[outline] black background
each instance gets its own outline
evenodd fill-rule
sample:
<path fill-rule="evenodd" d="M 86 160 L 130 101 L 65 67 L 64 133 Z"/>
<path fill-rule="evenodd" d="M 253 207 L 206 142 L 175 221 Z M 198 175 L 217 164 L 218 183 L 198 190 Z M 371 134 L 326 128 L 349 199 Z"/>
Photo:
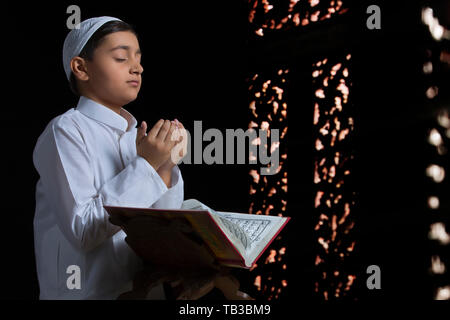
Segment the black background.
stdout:
<path fill-rule="evenodd" d="M 126 107 L 139 121 L 145 120 L 150 124 L 161 118 L 178 118 L 192 132 L 193 120 L 203 120 L 203 128 L 247 128 L 248 110 L 245 76 L 257 59 L 248 41 L 247 10 L 245 1 L 163 2 L 134 3 L 62 1 L 58 3 L 25 4 L 20 2 L 6 5 L 3 16 L 8 21 L 4 25 L 2 77 L 3 83 L 3 170 L 4 174 L 2 252 L 2 299 L 38 299 L 38 288 L 34 260 L 33 236 L 34 192 L 38 177 L 32 162 L 32 152 L 38 136 L 52 118 L 75 106 L 77 99 L 70 91 L 62 66 L 62 46 L 66 33 L 67 5 L 79 4 L 83 19 L 103 15 L 116 16 L 136 27 L 143 53 L 143 85 L 139 98 Z M 405 1 L 363 1 L 354 7 L 352 41 L 347 43 L 353 54 L 353 100 L 359 111 L 356 128 L 358 199 L 357 235 L 359 243 L 354 269 L 361 280 L 357 284 L 356 299 L 430 299 L 426 234 L 428 226 L 424 211 L 426 202 L 424 169 L 428 159 L 420 145 L 425 142 L 425 128 L 430 116 L 423 108 L 424 84 L 420 75 L 424 44 L 418 5 Z M 309 284 L 311 257 L 308 241 L 312 241 L 312 220 L 308 213 L 312 208 L 312 147 L 310 143 L 312 112 L 290 103 L 288 122 L 297 126 L 289 133 L 289 180 L 288 215 L 294 218 L 286 229 L 290 242 L 289 267 L 290 271 L 289 299 L 310 299 L 311 288 Z M 218 209 L 245 212 L 248 208 L 248 167 L 244 165 L 182 165 L 186 198 L 196 198 Z M 365 288 L 365 269 L 372 264 L 380 265 L 382 272 L 382 291 L 370 291 Z M 365 25 L 367 15 L 364 8 L 375 2 L 382 9 L 382 30 L 368 30 Z M 301 75 L 298 82 L 301 92 L 307 92 L 308 84 Z M 306 64 L 315 58 L 314 53 L 304 58 Z"/>
<path fill-rule="evenodd" d="M 161 2 L 147 4 L 135 3 L 66 1 L 58 3 L 8 3 L 6 12 L 9 23 L 6 29 L 4 73 L 7 86 L 4 92 L 7 103 L 3 104 L 7 129 L 16 138 L 6 141 L 5 168 L 8 184 L 6 188 L 7 212 L 13 213 L 8 218 L 6 230 L 2 235 L 6 259 L 2 266 L 7 290 L 2 291 L 2 297 L 12 299 L 34 299 L 38 297 L 38 286 L 35 272 L 32 221 L 34 213 L 34 192 L 38 176 L 32 162 L 32 152 L 37 139 L 52 118 L 76 106 L 78 98 L 71 93 L 62 66 L 62 44 L 67 33 L 66 20 L 69 16 L 65 9 L 72 4 L 77 4 L 81 9 L 81 19 L 104 15 L 116 16 L 134 26 L 139 35 L 144 69 L 142 88 L 138 98 L 126 107 L 139 121 L 145 120 L 150 126 L 160 119 L 179 119 L 193 135 L 194 120 L 202 120 L 203 132 L 209 128 L 245 128 L 247 124 L 247 104 L 245 99 L 245 60 L 244 45 L 246 34 L 244 3 L 221 5 L 207 2 L 199 3 L 181 2 L 177 5 Z M 197 198 L 217 209 L 246 212 L 248 208 L 248 169 L 243 165 L 181 165 L 185 186 L 185 198 Z"/>

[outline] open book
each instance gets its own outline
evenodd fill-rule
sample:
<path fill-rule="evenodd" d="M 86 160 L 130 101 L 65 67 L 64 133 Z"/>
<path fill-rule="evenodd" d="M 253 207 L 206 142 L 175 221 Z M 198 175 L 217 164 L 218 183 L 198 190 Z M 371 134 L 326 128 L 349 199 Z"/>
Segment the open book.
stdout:
<path fill-rule="evenodd" d="M 205 244 L 210 254 L 219 264 L 234 267 L 251 268 L 257 260 L 287 223 L 290 218 L 286 217 L 215 211 L 195 199 L 190 199 L 183 202 L 181 209 L 134 208 L 105 206 L 105 208 L 110 215 L 110 222 L 121 226 L 127 235 L 126 241 L 135 252 L 143 258 L 154 263 L 177 264 L 189 263 L 194 265 L 207 258 L 199 252 L 192 252 L 198 248 L 198 243 Z M 189 237 L 181 237 L 180 234 L 188 235 L 192 231 Z"/>

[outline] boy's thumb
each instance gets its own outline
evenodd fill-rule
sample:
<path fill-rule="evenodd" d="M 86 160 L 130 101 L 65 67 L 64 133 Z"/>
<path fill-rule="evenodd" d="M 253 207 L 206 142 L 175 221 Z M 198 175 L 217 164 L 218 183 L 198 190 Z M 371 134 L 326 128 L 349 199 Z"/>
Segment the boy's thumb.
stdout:
<path fill-rule="evenodd" d="M 147 125 L 145 121 L 142 121 L 141 125 L 140 126 L 137 131 L 136 141 L 138 142 L 139 141 L 143 138 L 145 137 L 147 129 Z"/>

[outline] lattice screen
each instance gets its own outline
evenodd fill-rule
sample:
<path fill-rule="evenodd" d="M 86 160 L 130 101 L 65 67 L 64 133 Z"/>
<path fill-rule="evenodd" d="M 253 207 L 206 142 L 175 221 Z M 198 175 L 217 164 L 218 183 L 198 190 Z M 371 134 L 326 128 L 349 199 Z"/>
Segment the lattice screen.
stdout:
<path fill-rule="evenodd" d="M 347 257 L 354 251 L 355 241 L 352 231 L 355 222 L 352 218 L 352 210 L 355 204 L 355 188 L 352 181 L 352 169 L 354 158 L 352 147 L 352 139 L 354 127 L 353 107 L 349 101 L 351 83 L 349 79 L 349 62 L 351 54 L 341 57 L 325 58 L 316 62 L 313 66 L 314 114 L 314 138 L 315 152 L 314 173 L 315 195 L 314 213 L 317 223 L 315 227 L 316 246 L 315 273 L 316 271 L 315 292 L 327 300 L 344 296 L 351 288 L 356 276 L 349 272 L 345 262 Z"/>
<path fill-rule="evenodd" d="M 342 262 L 353 250 L 355 243 L 352 239 L 351 232 L 352 227 L 351 210 L 354 203 L 352 184 L 349 178 L 352 155 L 349 149 L 353 127 L 353 120 L 348 102 L 350 85 L 347 81 L 349 76 L 348 62 L 350 54 L 333 64 L 322 61 L 315 62 L 315 69 L 311 77 L 317 87 L 315 108 L 314 125 L 317 138 L 315 147 L 317 156 L 315 181 L 317 188 L 316 207 L 312 212 L 317 218 L 316 234 L 318 243 L 316 265 L 318 271 L 316 292 L 321 292 L 324 299 L 328 299 L 330 295 L 339 296 L 349 291 L 355 278 L 355 275 L 345 273 Z M 285 215 L 287 206 L 287 120 L 289 69 L 270 66 L 263 71 L 252 74 L 249 78 L 250 114 L 250 128 L 280 129 L 280 144 L 271 148 L 280 147 L 280 160 L 279 173 L 272 176 L 261 176 L 257 170 L 250 170 L 250 213 L 257 214 Z M 344 1 L 294 0 L 277 1 L 261 0 L 249 0 L 249 24 L 255 39 L 279 35 L 290 29 L 301 28 L 349 11 Z M 255 289 L 253 296 L 270 300 L 279 299 L 288 283 L 285 272 L 289 267 L 284 259 L 289 253 L 289 246 L 281 234 L 258 264 L 252 271 Z M 336 267 L 332 273 L 328 272 L 335 263 Z M 327 288 L 333 288 L 330 293 Z"/>
<path fill-rule="evenodd" d="M 249 0 L 249 20 L 252 25 L 254 34 L 261 37 L 274 31 L 282 30 L 286 30 L 299 27 L 303 27 L 316 22 L 328 19 L 338 14 L 342 14 L 348 11 L 343 1 L 339 0 L 284 0 L 280 1 L 258 0 Z"/>
<path fill-rule="evenodd" d="M 267 215 L 285 215 L 287 203 L 287 119 L 287 100 L 285 96 L 287 81 L 288 69 L 280 69 L 274 72 L 253 74 L 249 80 L 250 106 L 250 119 L 249 128 L 267 130 L 269 138 L 271 128 L 279 129 L 279 143 L 268 140 L 272 145 L 259 146 L 274 152 L 278 147 L 280 159 L 279 166 L 274 175 L 261 175 L 258 169 L 251 169 L 250 174 L 250 204 L 249 213 Z M 257 265 L 252 270 L 256 290 L 255 294 L 268 300 L 278 299 L 283 288 L 288 285 L 285 271 L 287 266 L 283 258 L 287 251 L 287 243 L 280 234 L 266 252 L 265 256 L 261 257 Z M 256 155 L 250 154 L 250 160 L 255 159 Z M 260 144 L 256 139 L 252 143 Z"/>
<path fill-rule="evenodd" d="M 426 177 L 426 200 L 427 214 L 430 222 L 428 234 L 430 241 L 430 269 L 433 299 L 440 300 L 450 300 L 450 281 L 449 276 L 450 256 L 449 252 L 450 246 L 450 207 L 448 191 L 450 187 L 449 179 L 450 159 L 449 155 L 450 141 L 450 102 L 448 97 L 442 97 L 442 92 L 449 89 L 448 81 L 450 74 L 450 31 L 441 26 L 431 7 L 423 7 L 422 12 L 422 21 L 425 27 L 429 32 L 428 47 L 424 53 L 423 70 L 426 86 L 424 91 L 425 107 L 428 111 L 433 113 L 433 117 L 429 124 L 426 138 L 428 145 L 425 151 L 429 157 L 429 161 L 424 169 Z"/>

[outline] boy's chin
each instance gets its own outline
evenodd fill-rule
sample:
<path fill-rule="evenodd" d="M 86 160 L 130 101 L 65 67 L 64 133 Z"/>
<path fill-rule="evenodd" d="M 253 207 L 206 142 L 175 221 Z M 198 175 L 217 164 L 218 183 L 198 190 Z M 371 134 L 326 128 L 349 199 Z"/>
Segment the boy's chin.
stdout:
<path fill-rule="evenodd" d="M 132 102 L 132 101 L 136 100 L 136 99 L 138 95 L 139 94 L 135 93 L 133 94 L 126 94 L 122 96 L 123 105 L 125 105 Z"/>

